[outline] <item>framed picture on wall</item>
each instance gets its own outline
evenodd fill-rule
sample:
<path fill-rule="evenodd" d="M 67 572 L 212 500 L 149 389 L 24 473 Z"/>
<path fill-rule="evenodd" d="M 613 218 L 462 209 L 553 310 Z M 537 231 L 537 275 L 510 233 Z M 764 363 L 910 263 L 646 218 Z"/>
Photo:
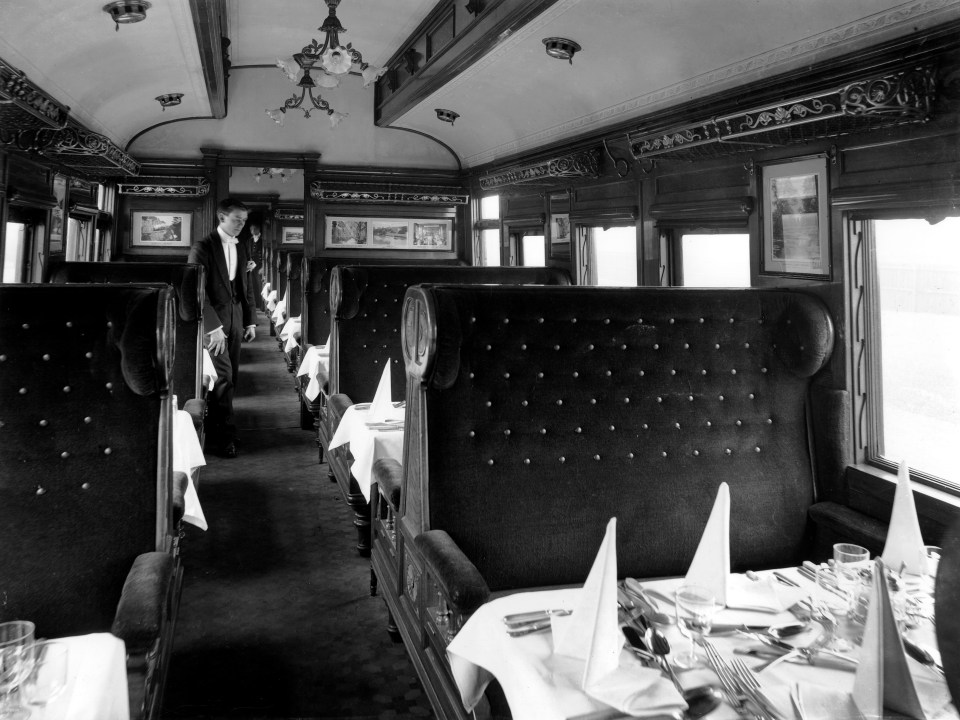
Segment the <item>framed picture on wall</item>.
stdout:
<path fill-rule="evenodd" d="M 53 180 L 53 194 L 56 200 L 56 205 L 51 211 L 51 223 L 49 235 L 50 239 L 50 244 L 49 253 L 54 254 L 63 252 L 64 215 L 64 211 L 66 196 L 66 177 L 62 175 L 56 174 Z"/>
<path fill-rule="evenodd" d="M 425 219 L 362 217 L 341 217 L 327 216 L 326 221 L 324 247 L 328 249 L 404 250 L 417 251 L 453 251 L 453 221 L 445 219 Z"/>
<path fill-rule="evenodd" d="M 168 211 L 136 211 L 132 213 L 131 222 L 131 247 L 156 248 L 188 248 L 191 244 L 191 227 L 192 213 L 187 211 Z"/>
<path fill-rule="evenodd" d="M 804 276 L 822 278 L 829 277 L 831 270 L 827 170 L 826 157 L 817 157 L 763 166 L 761 170 L 763 217 L 761 272 L 765 274 Z"/>
<path fill-rule="evenodd" d="M 304 227 L 284 227 L 282 230 L 282 236 L 281 243 L 285 245 L 289 245 L 293 244 L 302 245 L 304 241 Z"/>

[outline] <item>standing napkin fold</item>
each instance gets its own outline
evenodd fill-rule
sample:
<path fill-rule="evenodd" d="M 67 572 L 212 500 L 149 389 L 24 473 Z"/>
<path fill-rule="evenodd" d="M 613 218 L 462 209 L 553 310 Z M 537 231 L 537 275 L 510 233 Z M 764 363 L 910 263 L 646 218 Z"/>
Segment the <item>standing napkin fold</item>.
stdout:
<path fill-rule="evenodd" d="M 874 564 L 870 598 L 857 671 L 852 695 L 857 708 L 867 717 L 883 717 L 884 707 L 916 720 L 925 720 L 926 716 L 922 707 L 909 667 L 897 623 L 894 617 L 886 581 L 886 572 L 884 562 L 878 558 Z"/>
<path fill-rule="evenodd" d="M 381 376 L 375 396 L 368 411 L 367 417 L 369 422 L 381 422 L 393 419 L 396 415 L 392 402 L 392 393 L 390 367 L 390 359 L 388 358 Z"/>
<path fill-rule="evenodd" d="M 892 512 L 882 557 L 884 563 L 895 571 L 900 571 L 902 565 L 907 572 L 920 575 L 927 571 L 927 559 L 910 482 L 908 464 L 902 460 L 898 469 L 898 482 L 893 504 Z"/>
<path fill-rule="evenodd" d="M 699 585 L 711 589 L 718 603 L 726 606 L 728 598 L 727 585 L 730 574 L 729 532 L 730 514 L 729 486 L 724 482 L 719 485 L 716 498 L 696 552 L 685 578 L 687 583 Z"/>
<path fill-rule="evenodd" d="M 616 518 L 611 518 L 607 525 L 605 535 L 598 553 L 573 612 L 564 622 L 554 624 L 555 652 L 585 661 L 582 683 L 585 690 L 592 684 L 618 667 L 620 653 L 623 641 L 619 628 L 617 602 Z"/>

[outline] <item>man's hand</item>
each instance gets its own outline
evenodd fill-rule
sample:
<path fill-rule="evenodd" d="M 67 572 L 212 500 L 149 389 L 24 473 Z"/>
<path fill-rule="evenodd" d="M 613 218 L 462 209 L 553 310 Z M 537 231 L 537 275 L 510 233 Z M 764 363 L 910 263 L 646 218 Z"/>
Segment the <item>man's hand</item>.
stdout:
<path fill-rule="evenodd" d="M 252 260 L 248 260 L 247 263 L 246 267 L 246 271 L 249 272 L 253 271 L 257 266 L 257 264 Z"/>
<path fill-rule="evenodd" d="M 256 330 L 255 326 L 248 326 L 244 332 L 243 339 L 246 343 L 254 340 L 256 336 Z"/>
<path fill-rule="evenodd" d="M 219 328 L 209 333 L 209 340 L 208 349 L 211 354 L 215 356 L 223 353 L 226 349 L 226 337 L 222 328 Z"/>

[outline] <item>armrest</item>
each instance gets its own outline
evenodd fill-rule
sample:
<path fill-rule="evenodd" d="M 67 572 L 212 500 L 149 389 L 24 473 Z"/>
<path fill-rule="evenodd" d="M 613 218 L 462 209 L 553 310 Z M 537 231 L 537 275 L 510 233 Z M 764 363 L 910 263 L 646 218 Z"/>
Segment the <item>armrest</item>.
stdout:
<path fill-rule="evenodd" d="M 174 471 L 173 475 L 172 494 L 172 512 L 174 524 L 178 524 L 182 519 L 185 512 L 185 495 L 188 484 L 188 478 L 185 473 L 178 471 Z"/>
<path fill-rule="evenodd" d="M 814 525 L 814 549 L 818 557 L 832 557 L 832 544 L 836 542 L 853 542 L 868 548 L 872 554 L 882 554 L 887 532 L 887 524 L 846 506 L 830 501 L 824 501 L 812 505 L 807 513 Z"/>
<path fill-rule="evenodd" d="M 167 611 L 166 607 L 175 573 L 175 561 L 171 554 L 163 552 L 149 552 L 138 556 L 126 578 L 111 630 L 114 635 L 124 640 L 128 653 L 142 652 L 150 648 L 156 641 L 161 632 Z"/>
<path fill-rule="evenodd" d="M 396 514 L 399 510 L 401 495 L 402 473 L 402 465 L 394 458 L 381 458 L 374 463 L 372 469 L 373 481 L 378 484 L 380 495 L 384 497 Z"/>
<path fill-rule="evenodd" d="M 197 430 L 198 438 L 203 427 L 203 422 L 206 410 L 206 400 L 198 398 L 193 398 L 185 402 L 182 409 L 188 413 L 191 417 L 194 427 Z"/>
<path fill-rule="evenodd" d="M 448 602 L 452 604 L 454 610 L 463 614 L 472 613 L 489 598 L 490 590 L 477 568 L 459 548 L 449 535 L 444 530 L 429 530 L 417 536 L 414 541 L 415 546 L 420 552 L 426 567 L 440 586 Z"/>
<path fill-rule="evenodd" d="M 335 430 L 348 408 L 354 404 L 351 398 L 347 395 L 343 393 L 337 393 L 329 397 L 327 407 L 332 419 L 332 428 Z"/>

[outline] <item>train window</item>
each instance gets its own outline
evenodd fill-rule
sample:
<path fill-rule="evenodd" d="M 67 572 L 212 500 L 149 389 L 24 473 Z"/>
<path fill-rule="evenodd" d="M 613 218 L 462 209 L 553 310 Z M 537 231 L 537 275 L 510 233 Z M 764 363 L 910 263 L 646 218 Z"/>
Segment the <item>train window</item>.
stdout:
<path fill-rule="evenodd" d="M 955 447 L 960 425 L 960 345 L 960 217 L 949 217 L 933 225 L 922 219 L 872 220 L 864 223 L 867 254 L 872 262 L 867 273 L 868 327 L 868 391 L 874 398 L 868 437 L 870 460 L 891 467 L 905 459 L 917 478 L 943 482 L 960 490 L 960 460 Z"/>
<path fill-rule="evenodd" d="M 480 214 L 481 220 L 478 224 L 480 233 L 479 256 L 479 264 L 486 266 L 498 266 L 502 264 L 501 254 L 500 209 L 500 200 L 498 194 L 481 198 L 480 203 Z"/>
<path fill-rule="evenodd" d="M 68 221 L 67 228 L 66 256 L 68 261 L 93 261 L 92 227 L 93 223 L 89 220 L 80 220 L 71 216 Z"/>
<path fill-rule="evenodd" d="M 600 286 L 637 286 L 637 251 L 636 230 L 635 226 L 618 226 L 607 228 L 597 227 L 579 228 L 578 235 L 581 239 L 581 278 L 585 284 Z"/>
<path fill-rule="evenodd" d="M 541 267 L 545 266 L 545 236 L 542 234 L 537 235 L 527 234 L 523 234 L 521 242 L 520 265 L 528 267 Z"/>
<path fill-rule="evenodd" d="M 682 233 L 679 240 L 679 263 L 676 269 L 678 285 L 689 287 L 750 287 L 750 248 L 749 235 L 745 233 L 720 233 L 716 234 Z"/>
<path fill-rule="evenodd" d="M 5 242 L 3 248 L 3 260 L 2 283 L 19 283 L 24 281 L 26 274 L 25 270 L 28 262 L 28 229 L 26 225 L 16 222 L 7 222 L 6 227 Z"/>

